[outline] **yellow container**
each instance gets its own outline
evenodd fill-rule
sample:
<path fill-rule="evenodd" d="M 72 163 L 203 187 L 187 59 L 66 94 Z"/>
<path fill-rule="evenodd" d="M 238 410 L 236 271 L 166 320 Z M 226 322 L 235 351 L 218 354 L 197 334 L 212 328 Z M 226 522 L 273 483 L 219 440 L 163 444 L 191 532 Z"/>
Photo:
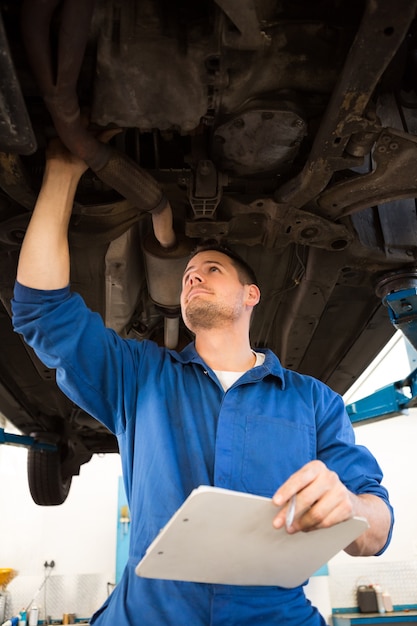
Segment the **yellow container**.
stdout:
<path fill-rule="evenodd" d="M 15 570 L 11 568 L 0 568 L 0 587 L 6 587 L 17 574 L 18 572 Z"/>

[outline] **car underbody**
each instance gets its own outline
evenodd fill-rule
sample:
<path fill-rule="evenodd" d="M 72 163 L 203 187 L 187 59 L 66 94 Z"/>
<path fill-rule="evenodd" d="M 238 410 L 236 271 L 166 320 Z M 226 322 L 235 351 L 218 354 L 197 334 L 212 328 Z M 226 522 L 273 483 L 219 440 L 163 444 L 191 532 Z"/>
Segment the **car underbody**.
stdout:
<path fill-rule="evenodd" d="M 416 0 L 351 0 L 170 0 L 36 0 L 21 2 L 1 0 L 0 219 L 0 410 L 21 432 L 57 446 L 57 453 L 29 452 L 29 482 L 34 500 L 41 504 L 58 504 L 66 498 L 72 477 L 95 452 L 117 452 L 117 440 L 100 424 L 70 402 L 57 388 L 54 376 L 12 330 L 10 305 L 19 251 L 41 183 L 47 145 L 57 135 L 70 150 L 85 159 L 90 168 L 80 181 L 70 227 L 72 288 L 123 337 L 148 338 L 178 350 L 192 338 L 181 322 L 179 307 L 180 278 L 189 253 L 199 241 L 209 239 L 229 245 L 246 259 L 257 274 L 262 295 L 250 330 L 253 347 L 270 347 L 287 367 L 319 378 L 340 393 L 344 393 L 392 336 L 394 329 L 381 299 L 389 291 L 415 282 L 417 261 L 417 59 Z M 159 220 L 167 198 L 175 237 L 164 239 L 171 231 Z M 107 146 L 97 140 L 97 133 L 112 128 L 120 130 Z"/>

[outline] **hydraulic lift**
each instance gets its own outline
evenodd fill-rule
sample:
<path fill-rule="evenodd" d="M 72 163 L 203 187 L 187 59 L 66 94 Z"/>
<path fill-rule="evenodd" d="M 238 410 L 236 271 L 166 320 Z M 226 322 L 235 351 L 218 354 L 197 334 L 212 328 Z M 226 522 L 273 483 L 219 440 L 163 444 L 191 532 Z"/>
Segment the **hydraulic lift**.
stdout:
<path fill-rule="evenodd" d="M 396 329 L 400 330 L 413 347 L 417 350 L 417 268 L 411 268 L 405 271 L 389 273 L 377 284 L 377 293 L 388 310 L 391 322 Z M 417 406 L 417 368 L 404 379 L 394 382 L 378 390 L 372 394 L 360 400 L 347 405 L 346 409 L 353 424 L 364 423 L 392 417 L 406 413 L 408 409 Z"/>
<path fill-rule="evenodd" d="M 346 408 L 352 424 L 365 423 L 395 416 L 407 413 L 407 409 L 417 406 L 417 368 L 409 376 L 402 380 L 390 384 L 378 390 L 369 396 L 347 405 Z"/>
<path fill-rule="evenodd" d="M 0 428 L 0 444 L 19 446 L 52 452 L 56 451 L 58 449 L 56 445 L 37 441 L 34 437 L 6 432 L 3 428 Z"/>

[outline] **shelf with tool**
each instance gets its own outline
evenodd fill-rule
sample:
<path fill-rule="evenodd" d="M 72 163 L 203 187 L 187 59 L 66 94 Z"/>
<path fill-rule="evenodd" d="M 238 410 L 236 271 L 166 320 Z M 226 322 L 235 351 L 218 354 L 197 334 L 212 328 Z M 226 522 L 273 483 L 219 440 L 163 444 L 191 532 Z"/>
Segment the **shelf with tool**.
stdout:
<path fill-rule="evenodd" d="M 333 622 L 333 626 L 339 626 L 380 625 L 399 626 L 404 624 L 417 626 L 417 611 L 413 611 L 395 611 L 383 614 L 377 613 L 371 613 L 367 614 L 359 613 L 346 613 L 332 616 Z"/>

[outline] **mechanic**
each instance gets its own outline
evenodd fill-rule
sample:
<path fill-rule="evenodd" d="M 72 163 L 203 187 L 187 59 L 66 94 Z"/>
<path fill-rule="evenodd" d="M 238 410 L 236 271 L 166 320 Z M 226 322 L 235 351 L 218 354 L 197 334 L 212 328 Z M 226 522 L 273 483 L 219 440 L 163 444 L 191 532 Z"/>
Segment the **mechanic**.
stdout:
<path fill-rule="evenodd" d="M 48 155 L 43 183 L 21 251 L 13 304 L 14 326 L 48 367 L 56 368 L 57 383 L 70 399 L 108 427 L 118 438 L 131 519 L 130 556 L 120 583 L 91 620 L 97 626 L 165 626 L 252 625 L 323 626 L 326 622 L 305 596 L 303 586 L 292 589 L 192 583 L 140 578 L 133 570 L 151 542 L 194 488 L 200 485 L 212 485 L 271 497 L 277 508 L 273 526 L 283 528 L 290 499 L 297 493 L 295 518 L 288 532 L 310 531 L 330 526 L 356 515 L 366 517 L 370 527 L 345 550 L 352 555 L 376 555 L 384 551 L 391 538 L 393 515 L 378 463 L 367 449 L 357 444 L 341 398 L 318 380 L 284 369 L 271 350 L 252 350 L 249 338 L 250 317 L 261 295 L 250 267 L 232 252 L 217 246 L 200 249 L 190 259 L 184 274 L 181 301 L 183 320 L 196 339 L 179 353 L 159 347 L 154 342 L 124 339 L 105 327 L 100 316 L 87 308 L 79 295 L 70 291 L 70 261 L 67 232 L 78 180 L 87 168 L 83 162 L 57 147 Z"/>

